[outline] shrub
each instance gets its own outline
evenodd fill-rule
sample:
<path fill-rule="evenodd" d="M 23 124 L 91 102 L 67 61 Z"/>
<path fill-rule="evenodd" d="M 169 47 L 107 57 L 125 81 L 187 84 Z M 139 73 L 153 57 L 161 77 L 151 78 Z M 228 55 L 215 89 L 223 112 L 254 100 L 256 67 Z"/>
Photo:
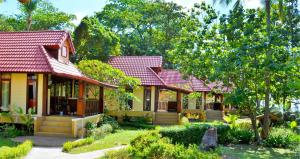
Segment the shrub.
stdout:
<path fill-rule="evenodd" d="M 23 131 L 16 128 L 15 125 L 12 125 L 6 124 L 2 126 L 0 126 L 1 133 L 0 131 L 0 136 L 9 138 L 13 138 L 19 136 L 21 136 L 26 134 L 27 133 Z"/>
<path fill-rule="evenodd" d="M 147 129 L 152 130 L 156 128 L 156 126 L 155 125 L 145 124 L 133 122 L 124 122 L 123 121 L 122 126 L 128 126 L 140 129 Z"/>
<path fill-rule="evenodd" d="M 186 117 L 184 116 L 180 118 L 180 120 L 179 124 L 181 125 L 185 125 L 189 124 L 189 119 Z"/>
<path fill-rule="evenodd" d="M 24 142 L 16 147 L 2 147 L 0 150 L 0 159 L 18 158 L 21 158 L 26 155 L 27 155 L 32 148 L 32 142 L 27 140 L 27 141 Z"/>
<path fill-rule="evenodd" d="M 270 132 L 269 136 L 264 140 L 263 144 L 268 147 L 286 148 L 292 147 L 296 145 L 299 145 L 299 141 L 297 135 L 290 130 L 289 129 L 281 128 L 273 128 Z"/>
<path fill-rule="evenodd" d="M 97 139 L 101 138 L 110 133 L 113 132 L 113 127 L 109 124 L 104 124 L 100 127 L 95 129 L 93 129 L 89 132 L 91 133 L 87 135 L 90 136 L 96 139 Z"/>
<path fill-rule="evenodd" d="M 103 114 L 101 118 L 102 119 L 98 125 L 98 127 L 99 127 L 104 124 L 110 124 L 112 127 L 114 132 L 116 129 L 119 129 L 119 125 L 117 121 L 116 122 L 115 118 L 112 117 L 107 115 Z"/>
<path fill-rule="evenodd" d="M 85 126 L 85 127 L 87 130 L 91 130 L 97 128 L 97 124 L 91 122 L 87 122 Z"/>
<path fill-rule="evenodd" d="M 248 144 L 253 141 L 254 137 L 254 133 L 253 130 L 249 129 L 237 128 L 235 129 L 231 129 L 229 132 L 232 137 L 231 136 L 232 141 L 230 142 L 244 144 Z"/>
<path fill-rule="evenodd" d="M 72 141 L 69 141 L 65 143 L 64 142 L 63 148 L 63 152 L 69 152 L 73 149 L 77 147 L 81 147 L 80 146 L 92 144 L 94 142 L 94 138 L 88 137 L 89 138 L 81 139 L 76 141 L 70 142 Z"/>
<path fill-rule="evenodd" d="M 123 148 L 125 149 L 115 150 L 107 152 L 103 158 L 104 159 L 129 159 L 133 158 L 131 157 L 129 152 L 127 148 Z"/>
<path fill-rule="evenodd" d="M 136 139 L 132 140 L 131 145 L 128 149 L 129 153 L 132 158 L 161 158 L 165 159 L 190 158 L 197 158 L 210 159 L 219 158 L 217 154 L 213 153 L 204 153 L 199 151 L 197 146 L 195 145 L 191 145 L 187 148 L 180 144 L 172 144 L 170 140 L 167 138 L 162 138 L 160 134 L 157 132 L 153 131 L 145 135 L 138 136 Z"/>
<path fill-rule="evenodd" d="M 190 144 L 200 144 L 203 136 L 205 132 L 208 128 L 212 127 L 212 125 L 205 124 L 193 124 L 183 127 L 176 127 L 164 128 L 160 130 L 160 135 L 161 133 L 163 137 L 167 137 L 171 139 L 174 144 L 179 143 L 184 145 L 187 146 Z M 230 141 L 228 133 L 230 129 L 228 125 L 225 125 L 221 124 L 219 125 L 213 125 L 213 126 L 217 128 L 218 138 L 218 142 L 222 144 L 224 144 Z"/>

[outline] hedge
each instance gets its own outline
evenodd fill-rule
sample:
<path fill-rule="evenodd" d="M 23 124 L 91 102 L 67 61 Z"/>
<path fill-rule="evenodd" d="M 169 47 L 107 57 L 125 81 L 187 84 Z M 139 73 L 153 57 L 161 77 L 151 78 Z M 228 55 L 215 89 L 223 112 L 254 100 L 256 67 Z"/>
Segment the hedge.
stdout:
<path fill-rule="evenodd" d="M 214 126 L 207 124 L 193 124 L 188 126 L 182 127 L 178 127 L 162 128 L 160 131 L 160 135 L 161 133 L 162 137 L 167 137 L 171 139 L 174 145 L 175 144 L 182 144 L 186 146 L 190 144 L 195 144 L 199 145 L 200 144 L 205 132 L 208 128 L 215 127 L 217 128 L 218 139 L 218 143 L 222 144 L 226 144 L 231 142 L 230 133 L 229 135 L 230 127 L 226 125 L 214 125 Z"/>
<path fill-rule="evenodd" d="M 90 137 L 87 138 L 83 139 L 81 139 L 76 141 L 70 142 L 72 141 L 69 141 L 65 143 L 64 142 L 63 148 L 63 152 L 69 152 L 73 149 L 77 147 L 81 147 L 80 146 L 92 144 L 94 142 L 94 138 Z"/>
<path fill-rule="evenodd" d="M 28 140 L 24 142 L 16 147 L 4 147 L 0 148 L 0 159 L 9 159 L 22 158 L 22 157 L 27 155 L 30 151 L 32 148 L 32 142 Z"/>

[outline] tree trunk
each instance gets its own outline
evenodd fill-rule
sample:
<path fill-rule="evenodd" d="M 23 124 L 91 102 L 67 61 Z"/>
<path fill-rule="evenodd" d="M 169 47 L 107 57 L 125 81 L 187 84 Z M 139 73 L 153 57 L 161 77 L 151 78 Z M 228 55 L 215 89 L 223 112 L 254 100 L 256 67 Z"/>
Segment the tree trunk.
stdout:
<path fill-rule="evenodd" d="M 260 138 L 257 127 L 256 120 L 256 112 L 255 112 L 251 115 L 250 116 L 252 126 L 255 136 L 255 141 L 259 143 L 260 142 Z"/>
<path fill-rule="evenodd" d="M 267 65 L 265 71 L 265 105 L 263 122 L 262 131 L 261 137 L 264 139 L 268 137 L 269 133 L 269 129 L 270 121 L 269 117 L 270 113 L 270 78 L 271 78 L 269 65 L 272 57 L 271 58 L 270 46 L 271 40 L 270 35 L 271 37 L 270 27 L 271 23 L 270 14 L 271 5 L 270 4 L 270 0 L 265 0 L 265 5 L 267 17 L 267 25 L 268 43 L 266 55 Z"/>
<path fill-rule="evenodd" d="M 32 22 L 32 13 L 28 13 L 27 22 L 27 31 L 30 31 Z"/>

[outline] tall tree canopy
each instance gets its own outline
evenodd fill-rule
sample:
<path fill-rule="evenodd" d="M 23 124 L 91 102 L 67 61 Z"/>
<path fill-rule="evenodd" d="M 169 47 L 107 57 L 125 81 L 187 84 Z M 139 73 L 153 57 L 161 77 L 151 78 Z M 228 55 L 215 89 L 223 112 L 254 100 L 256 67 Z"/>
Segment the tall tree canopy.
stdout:
<path fill-rule="evenodd" d="M 21 12 L 20 14 L 16 14 L 11 16 L 6 16 L 2 15 L 0 18 L 0 21 L 3 21 L 7 27 L 3 28 L 4 27 L 0 27 L 1 31 L 10 31 L 14 30 L 14 31 L 37 30 L 56 30 L 67 29 L 71 29 L 75 26 L 72 24 L 72 20 L 76 19 L 75 15 L 65 13 L 58 10 L 58 9 L 53 6 L 53 4 L 45 0 L 36 0 L 34 1 L 29 2 L 31 3 L 20 4 L 19 8 Z"/>
<path fill-rule="evenodd" d="M 227 15 L 223 15 L 216 19 L 213 9 L 203 3 L 195 15 L 203 17 L 199 21 L 201 27 L 193 31 L 189 29 L 194 25 L 188 25 L 182 30 L 188 30 L 175 42 L 176 47 L 169 52 L 173 59 L 174 63 L 178 64 L 182 71 L 188 74 L 192 74 L 200 78 L 208 79 L 212 81 L 219 80 L 234 88 L 227 98 L 230 103 L 241 106 L 241 110 L 251 117 L 255 128 L 256 114 L 259 109 L 265 110 L 266 104 L 262 105 L 261 103 L 265 103 L 269 96 L 273 104 L 285 105 L 287 100 L 289 101 L 295 97 L 294 88 L 290 86 L 298 81 L 300 76 L 299 71 L 299 38 L 297 41 L 294 34 L 299 35 L 299 31 L 294 30 L 290 31 L 292 26 L 299 26 L 299 13 L 295 12 L 289 17 L 294 17 L 292 25 L 280 18 L 280 11 L 274 8 L 271 13 L 272 21 L 270 28 L 271 40 L 268 35 L 266 13 L 264 9 L 253 10 L 245 10 L 240 6 L 236 7 Z M 265 78 L 270 76 L 270 92 L 266 91 L 268 85 Z M 289 11 L 287 6 L 283 8 L 284 13 Z M 256 127 L 256 137 L 259 138 Z M 277 8 L 278 4 L 271 7 Z M 293 38 L 296 42 L 292 45 Z M 268 75 L 266 76 L 266 70 L 268 70 Z"/>
<path fill-rule="evenodd" d="M 95 59 L 105 61 L 107 61 L 109 56 L 114 55 L 120 55 L 120 47 L 119 38 L 115 33 L 110 31 L 107 29 L 101 24 L 100 23 L 96 17 L 87 17 L 83 18 L 80 24 L 76 28 L 74 32 L 74 44 L 77 50 L 77 54 L 73 57 L 73 61 L 79 61 L 85 59 Z"/>
<path fill-rule="evenodd" d="M 182 7 L 172 2 L 165 2 L 160 0 L 156 1 L 136 0 L 109 0 L 108 3 L 101 12 L 97 13 L 97 17 L 101 24 L 113 31 L 120 37 L 121 51 L 122 55 L 160 55 L 164 57 L 164 60 L 170 64 L 166 51 L 173 48 L 172 40 L 180 37 L 180 33 L 185 17 L 187 16 Z"/>

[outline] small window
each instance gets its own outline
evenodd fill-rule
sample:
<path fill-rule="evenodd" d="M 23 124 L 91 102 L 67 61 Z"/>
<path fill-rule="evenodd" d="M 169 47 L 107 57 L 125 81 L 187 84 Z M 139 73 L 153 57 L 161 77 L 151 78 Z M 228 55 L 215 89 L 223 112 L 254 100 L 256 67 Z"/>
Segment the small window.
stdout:
<path fill-rule="evenodd" d="M 145 87 L 144 92 L 144 111 L 151 111 L 151 87 Z"/>
<path fill-rule="evenodd" d="M 183 107 L 184 109 L 188 109 L 188 103 L 189 103 L 188 99 L 188 95 L 186 94 L 184 94 L 183 97 Z"/>
<path fill-rule="evenodd" d="M 129 110 L 131 110 L 133 107 L 133 99 L 129 98 L 131 99 L 127 99 L 127 105 Z M 131 88 L 126 88 L 126 92 L 131 93 L 133 93 L 133 89 Z"/>
<path fill-rule="evenodd" d="M 61 55 L 64 57 L 67 57 L 67 48 L 64 46 L 63 46 L 61 51 Z"/>
<path fill-rule="evenodd" d="M 5 74 L 0 75 L 0 100 L 1 98 L 0 103 L 0 112 L 1 110 L 3 111 L 7 111 L 9 110 L 10 100 L 10 96 L 11 92 L 10 88 L 11 82 L 10 77 L 11 79 L 10 74 L 9 74 L 3 73 Z"/>

